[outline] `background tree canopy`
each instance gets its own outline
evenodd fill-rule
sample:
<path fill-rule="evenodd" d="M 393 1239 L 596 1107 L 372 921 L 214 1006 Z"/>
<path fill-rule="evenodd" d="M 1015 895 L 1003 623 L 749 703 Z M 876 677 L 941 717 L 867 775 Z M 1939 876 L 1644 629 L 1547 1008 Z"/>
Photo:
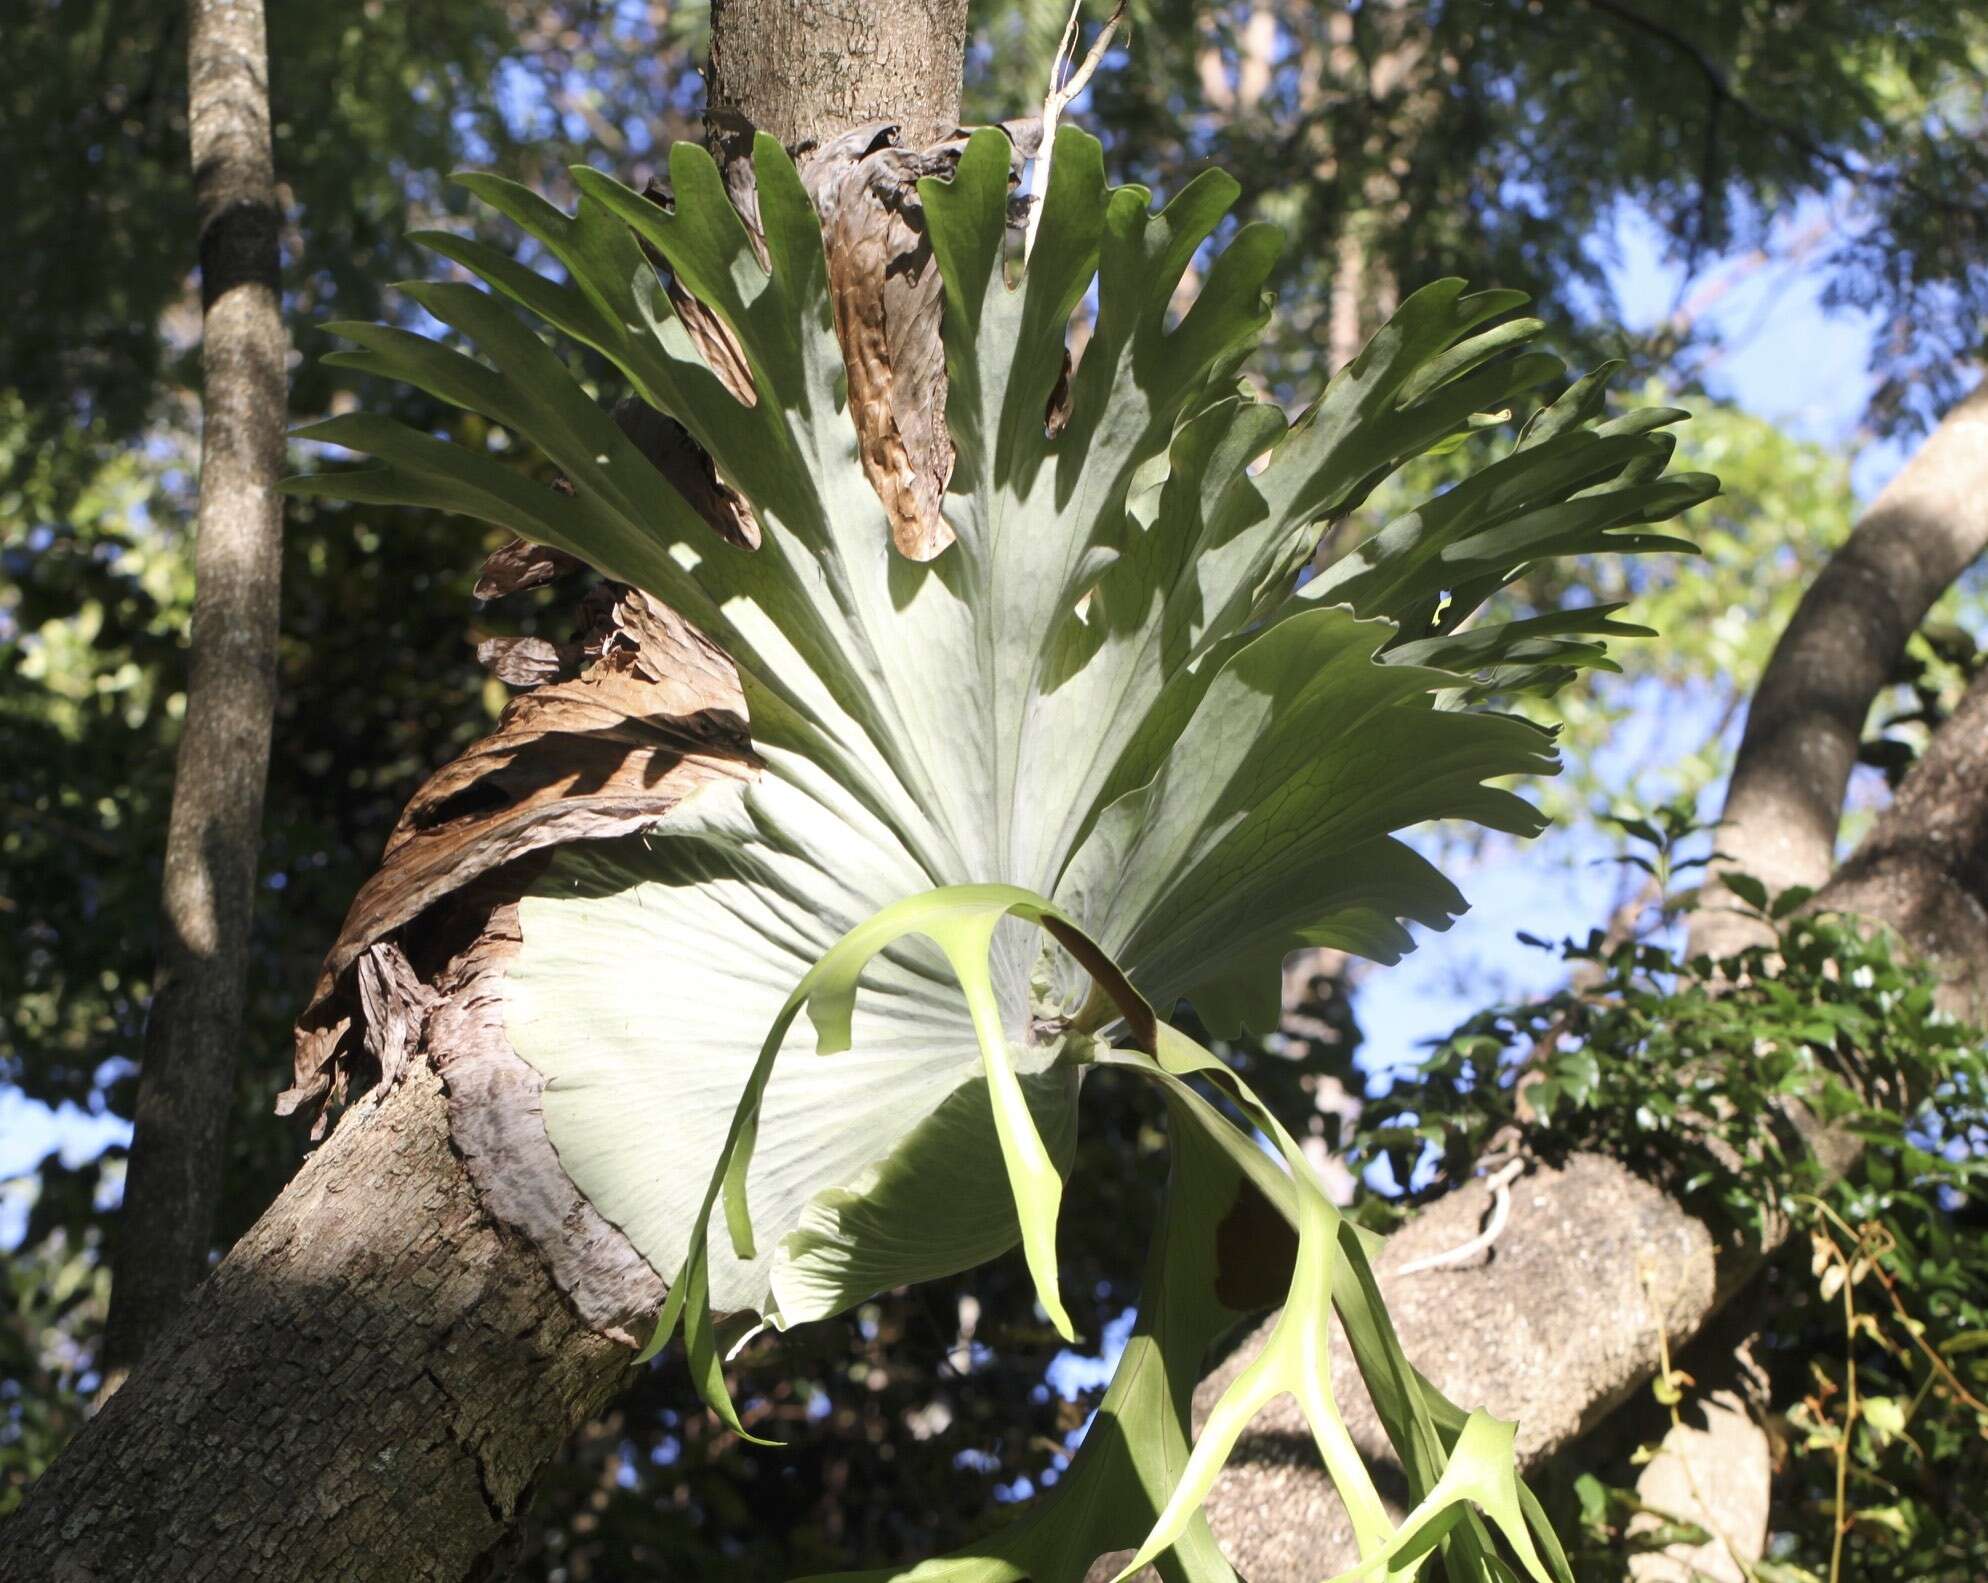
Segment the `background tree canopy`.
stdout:
<path fill-rule="evenodd" d="M 1439 1027 L 1408 1009 L 1434 982 L 1456 1018 L 1511 989 L 1558 988 L 1564 965 L 1523 966 L 1501 942 L 1515 928 L 1634 937 L 1653 894 L 1642 869 L 1583 866 L 1618 849 L 1610 804 L 1693 803 L 1724 774 L 1738 712 L 1800 590 L 1850 528 L 1859 449 L 1878 470 L 1972 383 L 1988 296 L 1988 16 L 1951 0 L 1375 0 L 1345 5 L 1147 0 L 1076 114 L 1105 140 L 1110 175 L 1170 192 L 1217 159 L 1245 185 L 1236 220 L 1271 219 L 1288 232 L 1264 366 L 1273 399 L 1315 389 L 1410 290 L 1444 274 L 1522 288 L 1575 362 L 1624 358 L 1643 397 L 1691 407 L 1679 466 L 1719 473 L 1726 490 L 1684 523 L 1705 557 L 1572 572 L 1579 600 L 1631 599 L 1662 640 L 1621 647 L 1625 674 L 1559 705 L 1576 775 L 1541 790 L 1563 827 L 1481 932 L 1426 946 L 1420 974 L 1370 998 L 1335 960 L 1292 967 L 1283 1035 L 1230 1054 L 1324 1155 L 1355 1138 L 1363 1020 L 1387 1062 Z M 82 1422 L 105 1308 L 104 1221 L 114 1206 L 152 968 L 158 875 L 185 676 L 198 315 L 180 5 L 171 0 L 8 0 L 0 88 L 0 252 L 17 284 L 0 383 L 0 977 L 0 1234 L 12 1257 L 0 1335 L 0 1515 Z M 521 1562 L 528 1577 L 619 1578 L 670 1559 L 671 1575 L 789 1575 L 938 1546 L 1055 1479 L 1129 1325 L 1137 1251 L 1097 1234 L 1118 1212 L 1102 1203 L 1065 1216 L 1064 1279 L 1117 1313 L 1092 1353 L 1059 1348 L 1031 1313 L 1019 1254 L 961 1278 L 895 1294 L 746 1356 L 741 1392 L 792 1444 L 753 1456 L 715 1435 L 680 1370 L 659 1366 L 574 1444 L 541 1489 Z M 367 405 L 472 445 L 505 446 L 481 421 L 322 363 L 325 319 L 424 320 L 387 282 L 426 272 L 404 234 L 483 225 L 443 175 L 460 165 L 500 171 L 568 204 L 575 161 L 642 187 L 673 140 L 700 137 L 706 8 L 638 0 L 371 0 L 359 7 L 272 7 L 270 72 L 297 420 Z M 475 545 L 429 513 L 293 499 L 286 515 L 281 700 L 264 835 L 256 956 L 221 1247 L 258 1216 L 294 1168 L 303 1141 L 271 1108 L 288 1079 L 287 1034 L 352 897 L 414 787 L 486 729 L 510 693 L 476 658 L 478 638 L 568 635 L 578 587 L 569 580 L 489 608 L 474 600 Z M 1955 1418 L 1908 1459 L 1893 1436 L 1858 1456 L 1899 1490 L 1896 1544 L 1870 1541 L 1860 1576 L 1980 1576 L 1988 1542 L 1951 1498 L 1979 1477 L 1979 1426 Z M 1035 109 L 1067 11 L 1052 0 L 994 0 L 973 10 L 967 115 L 993 121 Z M 1924 633 L 1863 791 L 1870 806 L 1972 672 L 1980 587 L 1962 586 Z M 1859 343 L 1820 419 L 1743 402 L 1751 368 L 1836 332 Z M 1093 1111 L 1081 1145 L 1115 1161 L 1077 1180 L 1153 1195 L 1163 1149 L 1150 1117 L 1129 1104 Z M 1782 1563 L 1815 1568 L 1828 1545 L 1802 1503 L 1820 1464 L 1788 1456 Z M 1839 1321 L 1797 1279 L 1776 1366 L 1799 1377 Z M 1623 1467 L 1600 1460 L 1578 1499 L 1605 1540 Z M 1936 1217 L 1945 1265 L 1988 1258 L 1973 1218 Z M 1468 1057 L 1445 1065 L 1429 1108 L 1474 1116 Z M 1366 1160 L 1403 1141 L 1373 1128 L 1422 1124 L 1399 1099 L 1367 1117 Z M 1941 1322 L 1964 1331 L 1983 1296 L 1954 1274 Z M 1520 582 L 1500 596 L 1522 610 L 1567 593 Z M 1597 1541 L 1596 1575 L 1620 1575 L 1622 1548 Z M 1409 483 L 1426 491 L 1456 459 L 1433 459 Z"/>

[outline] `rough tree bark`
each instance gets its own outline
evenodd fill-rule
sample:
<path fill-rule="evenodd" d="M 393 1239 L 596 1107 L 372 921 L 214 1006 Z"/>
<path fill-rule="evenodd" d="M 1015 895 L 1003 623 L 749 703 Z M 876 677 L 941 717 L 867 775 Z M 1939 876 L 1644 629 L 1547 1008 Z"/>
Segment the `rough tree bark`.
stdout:
<path fill-rule="evenodd" d="M 461 1579 L 502 1543 L 538 1469 L 611 1394 L 631 1353 L 578 1320 L 530 1249 L 503 1234 L 484 1210 L 450 1147 L 441 1079 L 426 1067 L 348 1117 L 225 1263 L 7 1528 L 0 1577 L 56 1583 L 127 1583 L 131 1580 Z"/>
<path fill-rule="evenodd" d="M 1741 849 L 1751 867 L 1769 847 L 1801 856 L 1799 873 L 1774 872 L 1773 885 L 1829 881 L 1816 902 L 1887 924 L 1948 973 L 1952 999 L 1978 1017 L 1988 1003 L 1988 681 L 1978 682 L 1876 827 L 1832 880 L 1827 869 L 1859 731 L 1914 627 L 1941 592 L 1988 545 L 1988 398 L 1978 393 L 1954 411 L 1868 513 L 1805 600 L 1765 674 L 1759 695 L 1770 702 L 1746 755 L 1755 828 Z M 1521 1464 L 1533 1468 L 1587 1434 L 1656 1373 L 1661 1332 L 1673 1350 L 1684 1347 L 1757 1272 L 1773 1248 L 1732 1242 L 1612 1160 L 1580 1156 L 1563 1170 L 1537 1166 L 1513 1187 L 1512 1221 L 1492 1252 L 1471 1265 L 1399 1277 L 1402 1264 L 1468 1242 L 1490 1207 L 1484 1187 L 1471 1183 L 1433 1205 L 1391 1239 L 1376 1267 L 1407 1351 L 1452 1396 L 1518 1419 Z M 1349 1565 L 1356 1555 L 1337 1499 L 1305 1449 L 1308 1433 L 1288 1401 L 1275 1405 L 1245 1438 L 1209 1504 L 1216 1535 L 1251 1583 L 1298 1583 Z M 1356 1380 L 1348 1376 L 1349 1417 L 1363 1449 L 1385 1465 L 1391 1457 Z M 1855 1145 L 1823 1134 L 1812 1140 L 1835 1170 L 1855 1164 Z M 1799 840 L 1783 838 L 1762 783 L 1780 789 Z M 1235 1363 L 1202 1385 L 1196 1410 L 1209 1409 Z"/>
<path fill-rule="evenodd" d="M 563 1181 L 538 1120 L 536 1080 L 504 1041 L 498 978 L 515 940 L 514 903 L 543 847 L 652 826 L 704 779 L 752 773 L 730 669 L 684 626 L 640 596 L 609 588 L 589 597 L 576 643 L 505 642 L 485 655 L 502 676 L 535 688 L 513 702 L 495 735 L 431 778 L 394 832 L 382 870 L 360 893 L 299 1033 L 298 1080 L 286 1109 L 354 1101 L 310 1162 L 157 1341 L 144 1363 L 32 1490 L 0 1542 L 3 1583 L 112 1583 L 135 1577 L 403 1583 L 483 1575 L 503 1545 L 538 1470 L 621 1383 L 633 1354 L 630 1327 L 660 1306 L 662 1283 Z M 738 0 L 714 8 L 713 104 L 764 107 L 778 133 L 832 141 L 850 119 L 896 121 L 900 104 L 948 136 L 957 122 L 965 0 L 875 5 L 832 16 L 812 0 Z M 671 425 L 642 412 L 617 415 L 719 532 L 750 531 Z M 558 576 L 561 558 L 514 544 L 493 557 L 478 591 L 488 597 Z M 787 41 L 806 71 L 756 49 L 751 25 Z M 364 1095 L 343 1085 L 355 1064 L 374 1080 Z M 888 340 L 892 327 L 865 323 L 843 331 Z M 280 355 L 269 413 L 282 412 Z M 750 78 L 784 71 L 764 90 Z"/>
<path fill-rule="evenodd" d="M 1626 1530 L 1632 1538 L 1678 1521 L 1697 1526 L 1710 1537 L 1699 1543 L 1678 1543 L 1630 1556 L 1627 1573 L 1634 1583 L 1749 1583 L 1750 1569 L 1765 1556 L 1772 1516 L 1775 1451 L 1765 1420 L 1771 1407 L 1765 1373 L 1752 1366 L 1757 1327 L 1736 1349 L 1725 1348 L 1720 1377 L 1708 1376 L 1706 1363 L 1687 1351 L 1683 1365 L 1696 1381 L 1678 1422 L 1665 1431 L 1654 1455 L 1636 1479 L 1635 1495 L 1646 1509 L 1632 1516 Z"/>
<path fill-rule="evenodd" d="M 189 0 L 189 130 L 198 209 L 198 244 L 203 304 L 203 423 L 190 672 L 164 866 L 159 974 L 147 1032 L 106 1344 L 107 1388 L 113 1389 L 206 1271 L 235 1087 L 262 808 L 274 715 L 282 523 L 275 485 L 283 469 L 287 340 L 280 316 L 279 259 L 263 7 L 259 0 Z"/>
<path fill-rule="evenodd" d="M 740 122 L 767 132 L 789 146 L 824 145 L 837 134 L 870 122 L 895 122 L 905 145 L 919 148 L 949 136 L 958 122 L 968 0 L 864 0 L 861 4 L 810 0 L 725 0 L 713 8 L 708 104 L 714 142 Z"/>
<path fill-rule="evenodd" d="M 538 1120 L 537 1085 L 504 1040 L 501 977 L 518 940 L 514 904 L 542 851 L 580 828 L 602 836 L 650 826 L 710 779 L 749 773 L 727 669 L 683 627 L 641 599 L 608 590 L 586 602 L 585 671 L 527 692 L 508 708 L 496 734 L 429 780 L 395 831 L 383 869 L 362 890 L 327 967 L 322 1016 L 300 1030 L 301 1099 L 340 1099 L 320 1058 L 358 1025 L 371 1084 L 272 1207 L 193 1297 L 128 1382 L 34 1488 L 0 1543 L 0 1579 L 92 1583 L 139 1578 L 452 1580 L 466 1576 L 504 1540 L 540 1467 L 620 1383 L 634 1354 L 626 1323 L 655 1310 L 664 1290 L 559 1177 Z M 483 586 L 524 586 L 547 575 L 545 558 L 497 556 Z M 549 1254 L 512 1228 L 537 1216 L 560 1229 Z"/>

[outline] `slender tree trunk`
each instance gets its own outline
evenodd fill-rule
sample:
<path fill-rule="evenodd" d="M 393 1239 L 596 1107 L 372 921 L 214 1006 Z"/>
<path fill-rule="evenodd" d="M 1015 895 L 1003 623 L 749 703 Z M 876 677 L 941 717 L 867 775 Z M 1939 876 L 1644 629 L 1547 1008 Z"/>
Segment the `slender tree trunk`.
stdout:
<path fill-rule="evenodd" d="M 451 829 L 405 826 L 393 840 L 424 918 L 421 980 L 397 946 L 373 946 L 358 969 L 376 974 L 361 994 L 404 994 L 389 1028 L 370 1030 L 368 1048 L 383 1074 L 155 1344 L 144 1363 L 36 1485 L 0 1535 L 0 1583 L 88 1583 L 209 1578 L 275 1583 L 437 1583 L 491 1572 L 540 1469 L 621 1384 L 632 1356 L 625 1321 L 602 1303 L 660 1293 L 652 1274 L 596 1257 L 577 1197 L 550 1209 L 571 1240 L 546 1254 L 513 1229 L 546 1209 L 530 1148 L 552 1158 L 536 1120 L 536 1086 L 502 1040 L 500 975 L 513 936 L 518 857 L 581 804 L 515 772 L 526 755 L 567 756 L 544 786 L 565 785 L 575 753 L 614 746 L 616 733 L 545 723 L 554 710 L 522 710 L 501 753 L 475 750 L 432 780 L 440 804 L 467 786 L 516 798 L 514 813 L 479 813 L 508 867 L 481 868 L 446 908 Z M 965 0 L 892 0 L 833 14 L 814 0 L 721 0 L 715 10 L 711 102 L 751 116 L 784 141 L 827 137 L 872 119 L 910 122 L 904 139 L 957 124 Z M 736 771 L 737 753 L 699 759 L 701 720 L 728 717 L 736 698 L 679 630 L 639 620 L 601 648 L 616 652 L 579 708 L 620 715 L 623 735 L 644 752 L 629 775 L 585 775 L 600 822 L 632 830 L 704 774 Z M 245 751 L 236 742 L 183 760 L 218 772 Z M 283 409 L 280 349 L 263 399 L 273 422 Z M 355 921 L 388 903 L 372 885 L 354 902 Z M 210 358 L 221 275 L 210 262 Z M 203 0 L 194 15 L 230 12 L 225 0 Z M 714 144 L 737 125 L 713 116 Z M 156 1143 L 161 1170 L 180 1161 Z"/>
<path fill-rule="evenodd" d="M 186 719 L 178 754 L 163 881 L 160 969 L 149 1021 L 106 1342 L 108 1387 L 113 1389 L 206 1271 L 234 1096 L 261 819 L 275 701 L 282 511 L 274 488 L 283 467 L 287 340 L 280 316 L 278 222 L 274 193 L 263 8 L 259 0 L 189 0 L 189 125 L 198 209 L 203 308 L 203 434 L 195 565 L 196 581 Z"/>

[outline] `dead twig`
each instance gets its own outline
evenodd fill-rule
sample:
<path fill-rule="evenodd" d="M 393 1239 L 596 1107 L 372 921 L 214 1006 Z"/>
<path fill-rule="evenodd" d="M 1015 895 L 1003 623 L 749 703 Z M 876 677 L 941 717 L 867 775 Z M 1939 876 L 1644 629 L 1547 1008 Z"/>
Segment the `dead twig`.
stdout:
<path fill-rule="evenodd" d="M 1062 111 L 1089 85 L 1127 13 L 1127 0 L 1120 0 L 1080 65 L 1070 72 L 1078 37 L 1083 0 L 1075 0 L 1050 70 L 1050 87 L 1044 99 L 1041 121 L 1041 142 L 1033 165 L 1028 195 L 1030 200 L 1024 235 L 1024 261 L 1032 251 L 1049 182 L 1055 134 Z"/>

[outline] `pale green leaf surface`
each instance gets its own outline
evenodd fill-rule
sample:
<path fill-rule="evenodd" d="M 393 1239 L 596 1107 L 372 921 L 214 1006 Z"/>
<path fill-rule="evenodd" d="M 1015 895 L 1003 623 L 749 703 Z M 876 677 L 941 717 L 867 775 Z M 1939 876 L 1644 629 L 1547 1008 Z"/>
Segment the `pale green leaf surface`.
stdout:
<path fill-rule="evenodd" d="M 1554 1583 L 1537 1549 L 1516 1472 L 1513 1445 L 1517 1426 L 1476 1411 L 1470 1414 L 1450 1453 L 1443 1475 L 1433 1490 L 1412 1510 L 1386 1544 L 1364 1558 L 1360 1564 L 1337 1575 L 1331 1583 L 1348 1583 L 1416 1561 L 1433 1549 L 1466 1513 L 1466 1502 L 1482 1512 L 1519 1558 L 1527 1575 L 1539 1583 Z"/>
<path fill-rule="evenodd" d="M 572 1180 L 669 1277 L 688 1253 L 706 1173 L 730 1125 L 750 1061 L 790 989 L 869 905 L 866 896 L 836 901 L 832 877 L 758 839 L 745 800 L 732 792 L 712 813 L 744 828 L 728 839 L 666 838 L 567 853 L 521 906 L 521 925 L 535 940 L 507 985 L 510 1035 L 547 1078 L 543 1104 L 549 1133 Z M 739 1260 L 721 1239 L 711 1296 L 721 1311 L 750 1310 L 784 1322 L 822 1316 L 834 1307 L 781 1315 L 769 1297 L 780 1242 L 816 1196 L 834 1189 L 857 1192 L 868 1174 L 980 1072 L 980 1048 L 943 961 L 934 953 L 905 951 L 873 964 L 871 996 L 852 1028 L 859 1048 L 828 1061 L 806 1052 L 782 1066 L 765 1103 L 762 1123 L 783 1145 L 758 1157 L 750 1189 L 761 1235 L 755 1255 Z M 934 1226 L 929 1245 L 970 1263 L 997 1254 L 1014 1239 L 1012 1217 L 1006 1224 L 962 1226 L 963 1242 Z M 1051 1119 L 1041 1128 L 1069 1147 L 1075 1076 L 1048 1072 L 1046 1057 L 1023 1055 L 1042 1071 L 1037 1098 Z M 990 1131 L 945 1140 L 949 1160 L 999 1170 L 997 1142 Z M 574 1004 L 615 1007 L 612 1017 L 577 1017 Z M 722 967 L 725 993 L 709 992 Z M 825 833 L 841 822 L 817 813 Z"/>
<path fill-rule="evenodd" d="M 1024 1253 L 1045 1312 L 1067 1340 L 1075 1335 L 1060 1298 L 1055 1255 L 1056 1222 L 1061 1198 L 1061 1171 L 1045 1146 L 1016 1073 L 994 986 L 993 942 L 997 928 L 1008 916 L 1070 924 L 1053 905 L 1013 886 L 950 886 L 905 898 L 851 927 L 816 959 L 775 1013 L 727 1128 L 715 1170 L 699 1207 L 680 1216 L 689 1231 L 675 1280 L 708 1280 L 710 1215 L 722 1197 L 732 1256 L 742 1262 L 762 1258 L 759 1230 L 770 1223 L 784 1235 L 809 1200 L 784 1189 L 802 1149 L 783 1150 L 769 1158 L 756 1149 L 762 1124 L 792 1084 L 776 1087 L 778 1060 L 800 1011 L 807 1009 L 817 1031 L 815 1071 L 834 1077 L 843 1066 L 877 1062 L 875 1051 L 904 1036 L 895 1028 L 851 1053 L 866 1031 L 859 1023 L 858 985 L 868 979 L 865 1006 L 879 988 L 891 993 L 891 949 L 912 936 L 936 946 L 964 997 L 989 1102 L 986 1110 L 955 1108 L 947 1128 L 917 1127 L 917 1141 L 926 1148 L 971 1145 L 957 1123 L 988 1117 L 1016 1207 Z M 943 1269 L 958 1268 L 962 1249 L 941 1239 L 972 1222 L 924 1215 L 904 1223 L 895 1258 L 889 1245 L 873 1239 L 859 1249 L 863 1260 L 882 1261 L 898 1281 L 912 1279 L 913 1261 L 938 1259 Z M 895 1150 L 875 1139 L 889 1095 L 879 1092 L 879 1113 L 862 1116 L 857 1136 L 843 1145 L 885 1159 Z M 684 1311 L 694 1357 L 713 1319 L 694 1304 Z M 818 1216 L 800 1243 L 801 1251 L 820 1254 L 822 1222 Z M 815 1293 L 836 1264 L 817 1256 L 811 1268 Z M 760 1307 L 777 1324 L 821 1314 L 781 1312 L 768 1303 Z M 672 1303 L 649 1351 L 665 1340 L 678 1311 Z M 774 1193 L 772 1214 L 752 1212 L 764 1188 Z M 903 1116 L 895 1122 L 895 1148 L 905 1149 Z M 852 1299 L 830 1282 L 827 1287 L 840 1307 Z M 1046 1065 L 1043 1051 L 1027 1051 L 1020 1058 Z M 903 1169 L 916 1171 L 919 1160 L 907 1150 Z M 709 882 L 689 894 L 724 888 Z M 849 1079 L 852 1088 L 867 1087 L 858 1075 Z M 915 1104 L 903 1110 L 922 1122 Z M 1062 1069 L 1074 1087 L 1074 1068 Z M 855 1180 L 875 1180 L 866 1169 Z"/>
<path fill-rule="evenodd" d="M 420 286 L 413 295 L 475 354 L 385 328 L 348 326 L 346 362 L 480 412 L 552 458 L 572 493 L 544 490 L 498 459 L 371 416 L 342 416 L 308 432 L 382 464 L 300 481 L 319 493 L 456 510 L 569 552 L 675 606 L 719 643 L 739 668 L 761 777 L 699 797 L 647 842 L 560 855 L 521 906 L 523 946 L 506 979 L 508 1027 L 518 1053 L 544 1075 L 547 1133 L 580 1191 L 668 1277 L 683 1269 L 718 1206 L 697 1184 L 743 1143 L 697 1300 L 676 1285 L 701 1382 L 717 1377 L 705 1306 L 787 1322 L 839 1310 L 881 1288 L 978 1262 L 1020 1236 L 1053 1314 L 1056 1167 L 1073 1142 L 1076 1073 L 1029 1029 L 1078 1011 L 1089 977 L 1019 922 L 990 927 L 991 954 L 901 939 L 868 961 L 841 1055 L 752 1060 L 792 989 L 849 930 L 932 888 L 993 883 L 1052 897 L 1162 1007 L 1189 995 L 1214 1026 L 1268 1025 L 1284 952 L 1319 942 L 1390 960 L 1410 945 L 1404 922 L 1444 925 L 1464 900 L 1392 832 L 1437 817 L 1529 833 L 1531 810 L 1490 781 L 1552 768 L 1545 735 L 1475 704 L 1605 662 L 1602 617 L 1463 628 L 1474 602 L 1537 559 L 1667 542 L 1633 530 L 1703 492 L 1703 481 L 1663 482 L 1665 412 L 1602 421 L 1598 380 L 1574 387 L 1510 457 L 1373 536 L 1292 597 L 1315 542 L 1400 464 L 1559 374 L 1553 358 L 1513 352 L 1538 326 L 1504 318 L 1523 298 L 1443 281 L 1417 292 L 1298 422 L 1235 393 L 1235 372 L 1263 325 L 1275 233 L 1245 226 L 1200 261 L 1198 297 L 1169 328 L 1175 288 L 1236 200 L 1233 180 L 1204 175 L 1155 213 L 1144 188 L 1107 188 L 1097 142 L 1065 128 L 1029 266 L 1010 284 L 1007 218 L 1012 149 L 999 131 L 974 134 L 952 179 L 920 184 L 933 253 L 944 280 L 949 423 L 958 454 L 944 508 L 958 541 L 924 565 L 895 554 L 847 413 L 819 225 L 790 159 L 768 138 L 755 145 L 764 265 L 702 149 L 673 149 L 671 211 L 588 169 L 574 216 L 491 176 L 463 183 L 531 234 L 568 276 L 555 281 L 464 238 L 433 243 L 492 287 Z M 678 420 L 755 512 L 760 548 L 728 545 L 661 478 L 512 305 L 607 358 L 642 399 Z M 738 400 L 704 362 L 644 248 L 731 330 L 751 371 L 752 399 Z M 990 1178 L 1000 1168 L 1021 1205 L 935 1215 L 928 1183 Z M 1057 433 L 1044 421 L 1075 306 L 1093 292 L 1096 314 Z"/>
<path fill-rule="evenodd" d="M 1182 1477 L 1144 1545 L 1118 1575 L 1123 1580 L 1160 1555 L 1171 1538 L 1185 1531 L 1249 1420 L 1281 1393 L 1296 1397 L 1351 1519 L 1364 1561 L 1345 1577 L 1412 1575 L 1430 1548 L 1445 1544 L 1455 1577 L 1489 1577 L 1497 1564 L 1472 1505 L 1493 1522 L 1538 1583 L 1572 1583 L 1568 1566 L 1536 1500 L 1517 1478 L 1511 1451 L 1511 1426 L 1454 1408 L 1412 1368 L 1387 1320 L 1369 1259 L 1371 1235 L 1340 1219 L 1293 1138 L 1228 1067 L 1173 1028 L 1160 1027 L 1156 1056 L 1116 1050 L 1104 1059 L 1165 1081 L 1177 1118 L 1194 1120 L 1299 1230 L 1299 1246 L 1289 1294 L 1264 1347 L 1213 1408 Z M 1339 1414 L 1330 1385 L 1330 1316 L 1337 1308 L 1363 1376 L 1419 1503 L 1398 1531 L 1390 1522 Z M 1213 1084 L 1273 1143 L 1290 1170 L 1280 1182 L 1264 1183 L 1264 1155 L 1185 1082 L 1191 1076 Z"/>

